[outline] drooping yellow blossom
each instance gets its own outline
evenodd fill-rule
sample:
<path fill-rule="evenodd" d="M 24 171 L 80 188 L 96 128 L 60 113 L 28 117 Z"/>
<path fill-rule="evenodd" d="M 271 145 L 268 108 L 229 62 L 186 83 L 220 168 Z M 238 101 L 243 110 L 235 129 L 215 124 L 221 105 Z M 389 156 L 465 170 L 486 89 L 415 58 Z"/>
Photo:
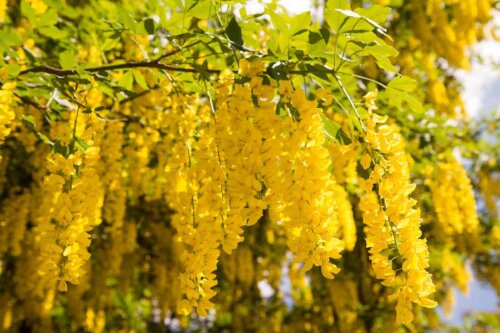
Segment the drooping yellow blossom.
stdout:
<path fill-rule="evenodd" d="M 349 251 L 353 250 L 356 243 L 357 238 L 356 231 L 356 224 L 353 216 L 353 212 L 351 204 L 349 200 L 348 194 L 344 187 L 336 183 L 333 190 L 337 206 L 338 217 L 340 224 L 340 230 L 341 238 L 345 244 L 345 249 Z"/>
<path fill-rule="evenodd" d="M 471 183 L 462 165 L 455 158 L 450 157 L 440 162 L 433 168 L 429 166 L 426 171 L 428 177 L 425 183 L 430 187 L 432 195 L 433 202 L 438 219 L 439 227 L 439 231 L 446 236 L 452 236 L 458 234 L 474 234 L 478 232 L 479 222 L 476 211 L 476 204 Z"/>
<path fill-rule="evenodd" d="M 7 0 L 0 0 L 0 22 L 4 21 L 6 16 L 7 6 Z"/>
<path fill-rule="evenodd" d="M 377 156 L 378 160 L 371 172 L 368 180 L 363 180 L 362 185 L 366 193 L 362 196 L 360 206 L 366 226 L 367 245 L 370 249 L 372 264 L 377 277 L 384 280 L 383 285 L 396 287 L 394 296 L 398 299 L 396 309 L 398 322 L 408 325 L 413 321 L 412 303 L 427 307 L 435 307 L 437 303 L 429 298 L 436 291 L 428 270 L 428 251 L 425 239 L 421 238 L 422 233 L 420 229 L 421 218 L 419 210 L 415 208 L 416 201 L 409 196 L 416 187 L 410 180 L 410 172 L 408 159 L 404 147 L 404 142 L 395 125 L 386 123 L 387 119 L 372 114 L 366 123 L 367 131 L 364 140 Z M 392 262 L 387 255 L 386 249 L 392 249 L 394 255 L 400 257 L 402 261 L 403 282 L 399 286 L 395 271 L 392 267 Z"/>
<path fill-rule="evenodd" d="M 304 262 L 303 271 L 311 269 L 313 265 L 321 267 L 323 275 L 328 278 L 332 278 L 341 270 L 330 260 L 340 258 L 340 253 L 343 249 L 344 245 L 337 235 L 339 226 L 334 190 L 335 182 L 328 170 L 329 152 L 323 145 L 324 138 L 323 125 L 320 115 L 321 110 L 316 107 L 316 102 L 307 99 L 303 90 L 296 89 L 290 99 L 290 103 L 297 111 L 300 118 L 298 122 L 288 121 L 286 129 L 287 133 L 286 157 L 279 162 L 283 172 L 287 175 L 284 181 L 275 188 L 271 187 L 271 191 L 281 194 L 280 202 L 275 209 L 287 232 L 288 245 L 298 262 Z"/>
<path fill-rule="evenodd" d="M 0 145 L 4 141 L 7 136 L 11 133 L 12 123 L 15 118 L 15 113 L 11 105 L 13 97 L 14 97 L 13 92 L 16 86 L 14 82 L 5 82 L 0 89 Z"/>

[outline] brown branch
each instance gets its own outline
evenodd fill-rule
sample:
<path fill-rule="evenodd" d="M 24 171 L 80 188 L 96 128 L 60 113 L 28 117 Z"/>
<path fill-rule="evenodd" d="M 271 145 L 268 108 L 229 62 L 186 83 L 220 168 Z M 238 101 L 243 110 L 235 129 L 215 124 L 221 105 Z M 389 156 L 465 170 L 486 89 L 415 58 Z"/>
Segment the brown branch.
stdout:
<path fill-rule="evenodd" d="M 131 101 L 135 99 L 143 96 L 161 87 L 158 85 L 156 85 L 151 88 L 147 90 L 145 90 L 134 95 L 124 99 L 118 102 L 121 105 Z"/>
<path fill-rule="evenodd" d="M 154 60 L 153 61 L 153 62 L 158 63 L 162 60 L 166 58 L 174 55 L 200 43 L 202 42 L 198 40 L 182 48 L 177 49 L 162 55 Z"/>
<path fill-rule="evenodd" d="M 49 124 L 51 123 L 50 118 L 47 112 L 48 107 L 43 105 L 41 105 L 31 99 L 27 97 L 22 96 L 14 92 L 14 96 L 21 100 L 24 103 L 31 106 L 40 111 L 46 122 Z"/>
<path fill-rule="evenodd" d="M 156 59 L 152 61 L 144 61 L 102 66 L 87 68 L 83 70 L 90 73 L 120 69 L 137 68 L 155 68 L 168 71 L 192 73 L 201 73 L 203 72 L 195 68 L 189 68 L 179 67 L 158 63 Z M 45 73 L 60 76 L 69 76 L 78 74 L 77 69 L 62 69 L 46 65 L 42 65 L 21 71 L 20 76 L 29 73 Z M 206 69 L 204 72 L 214 74 L 220 74 L 221 70 L 215 69 Z"/>
<path fill-rule="evenodd" d="M 19 94 L 15 93 L 14 92 L 14 96 L 18 98 L 24 103 L 34 107 L 35 108 L 39 110 L 45 110 L 48 108 L 45 106 L 41 105 L 30 99 L 26 97 L 20 96 Z"/>

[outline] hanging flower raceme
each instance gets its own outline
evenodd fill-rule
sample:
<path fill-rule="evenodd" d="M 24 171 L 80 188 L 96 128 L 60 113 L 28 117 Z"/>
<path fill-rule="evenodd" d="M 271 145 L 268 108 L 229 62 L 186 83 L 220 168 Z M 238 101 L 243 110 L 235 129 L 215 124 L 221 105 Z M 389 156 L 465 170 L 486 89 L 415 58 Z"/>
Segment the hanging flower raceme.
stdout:
<path fill-rule="evenodd" d="M 422 234 L 420 227 L 421 219 L 419 210 L 415 207 L 416 201 L 409 196 L 416 187 L 410 180 L 410 170 L 407 154 L 404 149 L 404 141 L 396 126 L 387 122 L 387 118 L 372 114 L 366 123 L 367 131 L 364 139 L 373 157 L 373 168 L 368 179 L 360 181 L 365 192 L 361 199 L 360 207 L 363 213 L 363 218 L 366 225 L 367 245 L 370 249 L 372 264 L 377 278 L 384 280 L 383 285 L 395 287 L 397 292 L 393 295 L 398 299 L 396 309 L 398 323 L 410 324 L 413 320 L 412 303 L 427 307 L 435 307 L 437 303 L 429 298 L 436 291 L 428 270 L 428 251 L 425 239 L 421 238 Z M 386 249 L 390 249 L 394 256 L 400 258 L 402 267 L 402 274 L 401 279 L 396 279 L 396 272 L 393 268 L 393 258 L 388 258 Z M 373 105 L 366 105 L 371 113 L 376 109 Z M 365 169 L 371 164 L 364 161 Z"/>
<path fill-rule="evenodd" d="M 254 115 L 261 112 L 265 112 L 252 104 L 252 95 L 260 99 L 274 95 L 272 91 L 268 91 L 262 84 L 262 78 L 254 77 L 250 83 L 234 85 L 234 90 L 231 90 L 234 79 L 232 72 L 228 72 L 221 75 L 217 89 L 215 118 L 217 130 L 218 157 L 223 168 L 224 176 L 224 193 L 228 212 L 226 218 L 223 222 L 224 239 L 222 245 L 225 252 L 230 253 L 242 239 L 243 227 L 255 224 L 263 214 L 263 210 L 267 205 L 262 198 L 263 185 L 258 178 L 258 174 L 262 167 L 260 152 L 262 141 L 262 135 L 254 123 Z M 262 64 L 256 68 L 262 68 Z"/>
<path fill-rule="evenodd" d="M 14 82 L 6 82 L 1 86 L 0 91 L 0 145 L 4 141 L 6 137 L 10 134 L 12 129 L 11 125 L 15 118 L 15 113 L 11 105 L 12 100 L 14 96 L 13 92 L 16 86 Z"/>
<path fill-rule="evenodd" d="M 427 175 L 426 184 L 430 187 L 434 206 L 438 219 L 439 226 L 438 231 L 448 237 L 459 234 L 466 234 L 473 235 L 477 233 L 479 229 L 479 222 L 476 210 L 476 204 L 471 183 L 462 165 L 454 157 L 448 157 L 439 162 L 434 168 L 430 166 L 425 171 Z"/>
<path fill-rule="evenodd" d="M 289 247 L 298 262 L 304 263 L 303 272 L 315 266 L 320 266 L 325 277 L 332 278 L 340 269 L 330 260 L 339 258 L 345 242 L 339 239 L 339 221 L 337 213 L 337 195 L 346 202 L 346 195 L 337 186 L 329 170 L 329 152 L 323 145 L 324 141 L 323 124 L 315 101 L 308 101 L 302 89 L 294 90 L 289 82 L 282 83 L 278 90 L 272 83 L 264 83 L 261 73 L 266 67 L 257 60 L 250 62 L 244 59 L 241 63 L 241 74 L 248 76 L 249 80 L 235 84 L 234 74 L 230 72 L 220 74 L 214 97 L 207 90 L 205 104 L 194 111 L 200 121 L 193 127 L 193 123 L 186 123 L 192 130 L 180 127 L 176 129 L 184 138 L 184 142 L 173 141 L 173 151 L 183 151 L 184 162 L 175 157 L 169 167 L 175 173 L 174 178 L 177 184 L 171 187 L 177 190 L 168 194 L 170 205 L 177 211 L 173 220 L 185 251 L 182 258 L 186 270 L 181 275 L 181 286 L 184 295 L 178 309 L 187 314 L 193 306 L 203 316 L 212 305 L 209 300 L 215 294 L 212 289 L 217 283 L 215 274 L 220 248 L 229 253 L 242 241 L 243 227 L 255 224 L 263 215 L 263 210 L 269 208 L 274 223 L 281 222 L 286 233 Z M 354 245 L 354 226 L 352 214 L 344 216 L 344 235 L 351 249 Z M 277 92 L 288 103 L 295 116 L 276 114 L 276 98 Z M 180 114 L 191 111 L 179 109 L 173 112 Z M 289 140 L 290 144 L 282 145 L 285 138 Z"/>
<path fill-rule="evenodd" d="M 286 176 L 283 183 L 277 188 L 270 187 L 271 192 L 279 193 L 280 199 L 276 211 L 286 230 L 288 245 L 295 257 L 296 261 L 304 263 L 303 271 L 307 271 L 314 266 L 320 266 L 324 277 L 331 278 L 341 270 L 330 260 L 340 258 L 340 253 L 344 247 L 344 242 L 338 238 L 339 221 L 337 214 L 336 200 L 334 196 L 335 182 L 328 169 L 330 162 L 328 150 L 323 146 L 324 140 L 323 123 L 320 116 L 322 111 L 317 106 L 316 101 L 311 101 L 307 99 L 302 89 L 291 90 L 280 87 L 282 91 L 291 91 L 284 94 L 290 101 L 290 111 L 295 113 L 296 120 L 292 122 L 292 117 L 287 118 L 285 136 L 287 143 L 283 148 L 282 158 L 279 162 L 281 170 Z"/>

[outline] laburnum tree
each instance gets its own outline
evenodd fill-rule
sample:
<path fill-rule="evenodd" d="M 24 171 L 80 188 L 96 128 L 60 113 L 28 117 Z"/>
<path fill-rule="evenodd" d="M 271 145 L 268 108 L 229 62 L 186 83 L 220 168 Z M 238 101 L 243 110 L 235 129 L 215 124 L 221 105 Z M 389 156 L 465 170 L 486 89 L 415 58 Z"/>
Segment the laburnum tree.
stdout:
<path fill-rule="evenodd" d="M 498 113 L 477 121 L 467 116 L 454 71 L 471 67 L 470 46 L 490 34 L 495 0 L 372 0 L 327 0 L 311 4 L 311 11 L 291 16 L 277 1 L 253 2 L 257 12 L 246 1 L 184 0 L 109 1 L 105 0 L 0 0 L 0 332 L 421 332 L 434 329 L 453 330 L 442 323 L 436 306 L 451 312 L 454 288 L 466 291 L 472 272 L 500 293 L 500 223 L 498 219 L 499 176 Z M 470 316 L 469 329 L 483 332 L 500 328 L 495 316 L 480 313 Z"/>

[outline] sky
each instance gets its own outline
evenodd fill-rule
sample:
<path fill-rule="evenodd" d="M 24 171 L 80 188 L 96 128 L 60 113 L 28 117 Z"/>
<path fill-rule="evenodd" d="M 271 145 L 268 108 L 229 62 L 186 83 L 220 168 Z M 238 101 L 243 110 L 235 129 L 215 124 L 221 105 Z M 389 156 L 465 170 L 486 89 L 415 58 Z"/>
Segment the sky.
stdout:
<path fill-rule="evenodd" d="M 455 74 L 462 84 L 463 88 L 462 96 L 467 110 L 468 115 L 472 118 L 480 118 L 490 113 L 495 110 L 500 111 L 500 42 L 494 40 L 490 37 L 474 46 L 470 51 L 480 55 L 483 59 L 482 63 L 477 60 L 472 61 L 471 71 L 457 70 Z M 498 302 L 495 292 L 490 286 L 484 284 L 472 277 L 469 287 L 469 292 L 466 296 L 459 291 L 455 289 L 455 306 L 450 318 L 443 317 L 443 321 L 459 326 L 465 313 L 472 311 L 483 311 L 488 312 L 499 311 Z M 310 10 L 311 6 L 311 1 L 307 0 L 280 0 L 281 3 L 290 13 L 295 14 Z M 248 13 L 257 13 L 262 11 L 262 7 L 256 0 L 250 0 L 247 6 Z M 497 11 L 492 24 L 500 28 L 500 14 Z"/>

